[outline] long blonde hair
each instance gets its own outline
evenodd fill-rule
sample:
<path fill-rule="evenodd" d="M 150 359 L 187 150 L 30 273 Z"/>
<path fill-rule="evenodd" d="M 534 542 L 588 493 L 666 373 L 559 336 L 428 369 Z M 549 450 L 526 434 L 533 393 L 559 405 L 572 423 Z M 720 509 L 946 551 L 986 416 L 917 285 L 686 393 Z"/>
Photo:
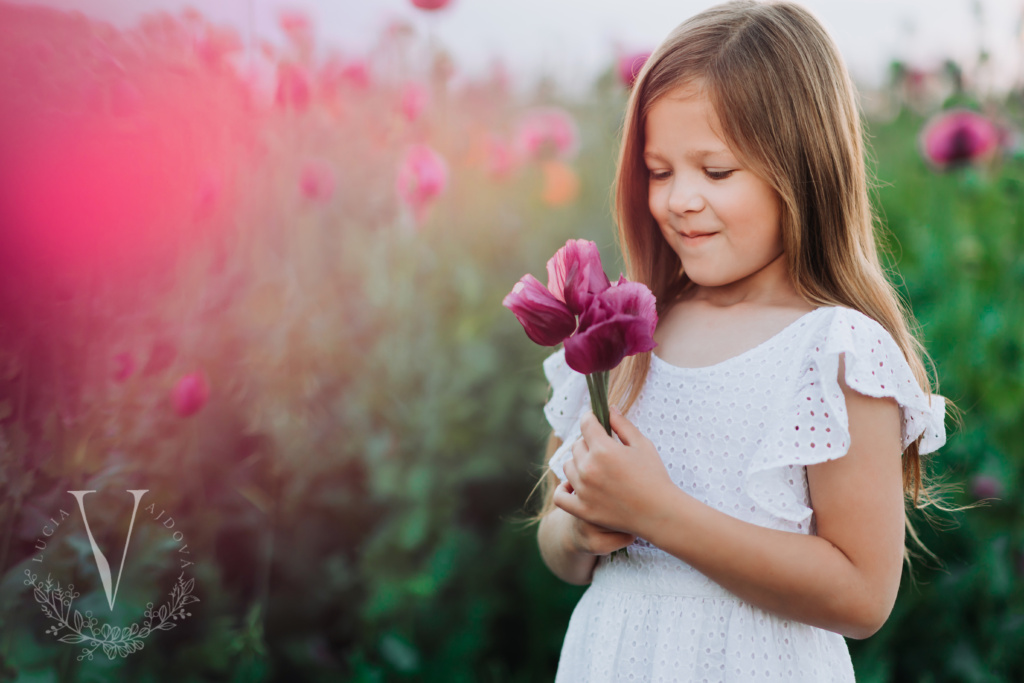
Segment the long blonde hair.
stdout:
<path fill-rule="evenodd" d="M 647 284 L 657 298 L 659 316 L 681 297 L 689 282 L 675 253 L 667 247 L 648 206 L 648 171 L 643 159 L 646 116 L 655 102 L 677 88 L 698 83 L 716 111 L 725 138 L 742 162 L 774 188 L 780 200 L 782 234 L 792 282 L 806 301 L 822 306 L 842 305 L 861 312 L 879 322 L 898 343 L 919 384 L 930 393 L 933 385 L 924 366 L 925 351 L 910 329 L 912 317 L 885 274 L 877 253 L 874 215 L 870 200 L 862 129 L 854 87 L 833 40 L 811 12 L 793 3 L 738 0 L 703 11 L 677 27 L 651 55 L 635 81 L 627 106 L 613 195 L 619 242 L 629 279 Z M 637 399 L 650 366 L 650 352 L 627 358 L 612 374 L 610 398 L 625 413 Z M 903 485 L 907 499 L 920 509 L 936 502 L 925 484 L 917 442 L 903 453 Z"/>

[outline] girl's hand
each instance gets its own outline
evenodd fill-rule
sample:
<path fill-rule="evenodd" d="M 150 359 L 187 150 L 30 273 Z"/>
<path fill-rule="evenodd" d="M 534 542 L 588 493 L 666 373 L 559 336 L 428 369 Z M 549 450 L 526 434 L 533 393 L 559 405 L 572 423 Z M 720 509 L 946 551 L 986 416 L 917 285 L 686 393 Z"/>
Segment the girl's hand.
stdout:
<path fill-rule="evenodd" d="M 572 551 L 592 555 L 606 555 L 632 544 L 635 539 L 635 536 L 596 525 L 574 516 L 569 515 L 569 520 L 567 540 Z M 558 489 L 568 489 L 568 494 L 571 495 L 571 488 L 566 481 L 559 485 Z"/>
<path fill-rule="evenodd" d="M 655 447 L 629 420 L 613 409 L 610 416 L 611 427 L 621 442 L 608 435 L 591 411 L 581 419 L 582 438 L 572 448 L 573 457 L 564 464 L 563 468 L 568 481 L 557 488 L 554 495 L 555 505 L 583 521 L 631 536 L 644 536 L 643 529 L 657 523 L 669 496 L 681 493 L 670 477 Z"/>

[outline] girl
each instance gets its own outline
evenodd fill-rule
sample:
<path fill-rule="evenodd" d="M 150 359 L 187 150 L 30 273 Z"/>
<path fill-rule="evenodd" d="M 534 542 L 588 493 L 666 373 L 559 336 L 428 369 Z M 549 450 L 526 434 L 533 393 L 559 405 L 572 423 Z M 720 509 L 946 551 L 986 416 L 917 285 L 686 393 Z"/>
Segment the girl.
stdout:
<path fill-rule="evenodd" d="M 867 638 L 882 626 L 894 605 L 904 556 L 904 499 L 926 499 L 919 456 L 943 445 L 945 404 L 932 390 L 905 312 L 878 264 L 867 188 L 862 132 L 850 79 L 830 37 L 810 13 L 790 3 L 763 4 L 746 0 L 709 9 L 679 26 L 651 56 L 633 87 L 626 116 L 616 184 L 617 225 L 629 277 L 649 285 L 658 300 L 657 350 L 628 358 L 612 379 L 613 437 L 607 436 L 590 411 L 585 378 L 569 369 L 560 350 L 543 364 L 554 394 L 544 411 L 553 427 L 546 505 L 537 533 L 542 556 L 553 573 L 572 584 L 591 584 L 570 619 L 558 670 L 558 682 L 649 681 L 854 681 L 844 637 Z M 608 553 L 628 546 L 628 554 L 609 559 Z"/>

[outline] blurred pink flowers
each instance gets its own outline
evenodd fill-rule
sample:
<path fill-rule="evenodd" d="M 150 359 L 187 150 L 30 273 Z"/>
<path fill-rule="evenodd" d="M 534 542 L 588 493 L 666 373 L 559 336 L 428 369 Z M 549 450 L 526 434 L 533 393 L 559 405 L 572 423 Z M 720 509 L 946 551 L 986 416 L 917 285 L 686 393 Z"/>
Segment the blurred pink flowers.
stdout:
<path fill-rule="evenodd" d="M 403 88 L 401 96 L 400 107 L 403 116 L 411 123 L 416 121 L 421 115 L 428 103 L 429 99 L 429 92 L 423 85 L 413 82 L 409 82 Z"/>
<path fill-rule="evenodd" d="M 442 9 L 450 4 L 452 0 L 411 0 L 412 4 L 419 9 L 430 10 L 430 11 Z"/>
<path fill-rule="evenodd" d="M 993 158 L 999 150 L 1002 134 L 1000 128 L 990 119 L 976 112 L 964 109 L 956 109 L 938 113 L 926 125 L 921 134 L 920 143 L 924 157 L 931 164 L 941 170 L 958 165 L 982 163 Z"/>
<path fill-rule="evenodd" d="M 188 417 L 198 412 L 207 402 L 209 395 L 209 386 L 204 376 L 200 371 L 185 376 L 180 379 L 171 392 L 172 405 L 175 413 L 181 417 Z"/>
<path fill-rule="evenodd" d="M 525 154 L 534 159 L 544 159 L 555 157 L 562 159 L 571 159 L 578 152 L 578 130 L 575 122 L 571 115 L 563 109 L 555 107 L 541 107 L 533 110 L 523 117 L 519 126 L 518 141 Z"/>
<path fill-rule="evenodd" d="M 309 200 L 326 203 L 333 197 L 336 185 L 336 173 L 332 163 L 324 159 L 312 159 L 305 162 L 301 172 L 299 184 L 303 196 Z"/>
<path fill-rule="evenodd" d="M 971 494 L 976 500 L 991 499 L 999 499 L 1003 497 L 1004 493 L 1004 487 L 1001 481 L 996 477 L 989 475 L 977 475 L 971 479 L 970 489 Z"/>
<path fill-rule="evenodd" d="M 618 75 L 622 83 L 628 88 L 632 86 L 651 53 L 647 51 L 626 54 L 620 57 L 618 63 Z"/>
<path fill-rule="evenodd" d="M 114 358 L 114 366 L 113 379 L 120 383 L 126 381 L 134 372 L 135 368 L 135 364 L 133 356 L 127 352 L 118 353 Z"/>
<path fill-rule="evenodd" d="M 422 223 L 428 208 L 445 189 L 448 181 L 448 169 L 444 159 L 426 144 L 416 144 L 409 149 L 400 165 L 397 177 L 397 187 L 400 198 L 413 211 L 417 223 Z"/>
<path fill-rule="evenodd" d="M 276 95 L 277 104 L 287 108 L 289 107 L 301 111 L 305 110 L 309 106 L 311 99 L 311 90 L 310 81 L 305 69 L 297 65 L 289 63 L 281 63 L 278 67 L 278 77 Z"/>

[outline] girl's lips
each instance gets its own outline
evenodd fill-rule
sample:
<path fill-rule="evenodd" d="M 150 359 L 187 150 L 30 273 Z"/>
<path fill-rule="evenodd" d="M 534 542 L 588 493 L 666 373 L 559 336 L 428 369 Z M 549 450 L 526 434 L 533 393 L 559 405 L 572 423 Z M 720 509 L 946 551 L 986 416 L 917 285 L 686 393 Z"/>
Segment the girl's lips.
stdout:
<path fill-rule="evenodd" d="M 685 242 L 690 243 L 700 243 L 717 234 L 714 232 L 708 232 L 706 233 L 692 233 L 688 234 L 684 233 L 680 233 L 680 235 Z"/>

